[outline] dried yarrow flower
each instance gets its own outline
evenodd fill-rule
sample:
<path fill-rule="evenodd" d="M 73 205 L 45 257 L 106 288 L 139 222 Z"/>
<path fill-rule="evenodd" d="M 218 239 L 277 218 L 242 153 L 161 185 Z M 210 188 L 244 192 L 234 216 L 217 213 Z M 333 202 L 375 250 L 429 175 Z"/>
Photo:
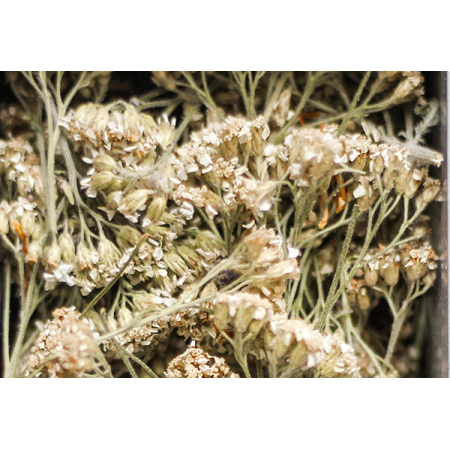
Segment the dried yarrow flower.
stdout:
<path fill-rule="evenodd" d="M 144 325 L 131 326 L 138 312 L 133 312 L 125 307 L 121 307 L 118 312 L 117 319 L 109 316 L 107 325 L 110 331 L 115 331 L 120 328 L 129 327 L 131 328 L 115 337 L 118 343 L 129 353 L 136 353 L 142 351 L 147 348 L 154 348 L 158 343 L 167 338 L 170 332 L 169 325 L 167 317 L 163 317 Z M 121 354 L 113 341 L 107 341 L 102 345 L 107 357 L 117 359 L 121 357 Z M 158 302 L 154 295 L 148 297 L 145 303 L 140 304 L 141 309 L 145 304 L 145 309 L 153 307 L 155 311 L 160 311 L 162 301 Z"/>
<path fill-rule="evenodd" d="M 304 371 L 315 367 L 324 360 L 323 341 L 323 337 L 320 332 L 300 319 L 287 319 L 283 316 L 279 316 L 270 322 L 270 327 L 267 329 L 265 337 L 270 355 L 269 359 L 272 365 L 280 367 L 290 375 Z"/>
<path fill-rule="evenodd" d="M 169 363 L 165 374 L 167 378 L 238 378 L 239 376 L 231 371 L 230 367 L 226 364 L 224 359 L 216 356 L 212 356 L 201 349 L 190 347 L 181 355 L 177 357 Z"/>
<path fill-rule="evenodd" d="M 232 329 L 237 333 L 244 334 L 249 333 L 256 337 L 263 327 L 269 321 L 273 314 L 273 308 L 271 302 L 256 294 L 239 293 L 235 294 L 223 294 L 218 296 L 214 302 L 214 321 L 217 327 L 221 330 Z"/>
<path fill-rule="evenodd" d="M 354 351 L 350 346 L 342 341 L 335 335 L 327 335 L 323 341 L 323 347 L 325 355 L 325 359 L 316 367 L 317 372 L 319 376 L 328 378 L 345 377 L 350 377 L 358 371 L 359 369 L 357 362 L 357 358 L 353 355 Z"/>
<path fill-rule="evenodd" d="M 80 313 L 76 312 L 74 307 L 70 308 L 63 307 L 52 312 L 53 320 L 47 322 L 31 350 L 27 365 L 30 372 L 40 368 L 40 373 L 52 377 L 81 377 L 86 373 L 94 371 L 96 357 L 100 351 L 94 339 L 95 335 L 86 319 L 80 319 Z"/>

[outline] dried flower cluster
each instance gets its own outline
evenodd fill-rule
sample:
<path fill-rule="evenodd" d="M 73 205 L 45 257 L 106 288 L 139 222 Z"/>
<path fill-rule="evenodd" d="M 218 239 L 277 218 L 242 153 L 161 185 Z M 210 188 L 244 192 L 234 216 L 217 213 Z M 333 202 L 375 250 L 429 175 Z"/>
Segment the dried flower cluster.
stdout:
<path fill-rule="evenodd" d="M 30 372 L 42 367 L 42 373 L 52 377 L 80 377 L 93 371 L 96 365 L 95 358 L 101 352 L 95 342 L 95 332 L 93 333 L 86 319 L 80 319 L 80 314 L 74 311 L 75 307 L 69 308 L 62 308 L 52 311 L 53 320 L 47 322 L 31 350 L 27 365 Z"/>
<path fill-rule="evenodd" d="M 420 72 L 353 73 L 343 88 L 346 73 L 237 73 L 153 72 L 147 96 L 118 99 L 108 83 L 115 73 L 83 72 L 72 86 L 60 85 L 62 74 L 25 72 L 8 76 L 16 92 L 25 92 L 34 100 L 28 105 L 9 105 L 0 115 L 8 136 L 0 141 L 0 235 L 4 278 L 19 289 L 23 314 L 14 347 L 6 349 L 6 376 L 68 377 L 139 376 L 182 378 L 399 376 L 416 375 L 420 341 L 412 339 L 418 314 L 410 305 L 432 287 L 440 257 L 433 248 L 427 205 L 441 197 L 442 185 L 429 168 L 442 164 L 442 155 L 424 146 L 424 133 L 437 122 L 436 102 L 426 99 Z M 407 103 L 416 107 L 407 109 L 403 128 L 392 120 L 388 110 Z M 368 325 L 383 307 L 389 312 L 387 329 L 373 329 Z M 33 339 L 34 320 L 45 322 L 50 310 L 53 317 Z M 7 319 L 4 332 L 12 334 Z M 109 92 L 108 101 L 98 101 Z M 214 79 L 215 90 L 207 89 Z"/>
<path fill-rule="evenodd" d="M 225 362 L 223 358 L 212 356 L 200 349 L 194 348 L 188 348 L 186 352 L 171 361 L 167 369 L 166 376 L 169 378 L 236 378 L 239 376 L 232 372 Z"/>

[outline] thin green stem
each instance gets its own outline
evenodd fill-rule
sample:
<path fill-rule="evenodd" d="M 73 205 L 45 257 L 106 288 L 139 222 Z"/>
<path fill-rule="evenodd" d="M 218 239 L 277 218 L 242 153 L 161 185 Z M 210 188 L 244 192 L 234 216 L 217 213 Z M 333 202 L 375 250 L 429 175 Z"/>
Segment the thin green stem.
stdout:
<path fill-rule="evenodd" d="M 4 261 L 4 275 L 3 282 L 4 284 L 3 299 L 3 360 L 4 371 L 5 373 L 8 369 L 10 358 L 9 335 L 10 313 L 11 281 L 11 265 L 9 261 Z"/>
<path fill-rule="evenodd" d="M 355 205 L 352 213 L 351 220 L 348 227 L 346 237 L 341 252 L 339 260 L 329 293 L 328 294 L 324 307 L 318 321 L 317 328 L 319 331 L 323 330 L 328 315 L 337 300 L 335 293 L 337 288 L 343 267 L 347 257 L 348 250 L 349 250 L 355 227 L 357 220 L 361 214 L 359 207 Z"/>
<path fill-rule="evenodd" d="M 346 128 L 348 122 L 351 118 L 354 111 L 364 89 L 370 76 L 371 72 L 372 71 L 368 71 L 363 78 L 354 97 L 351 105 L 349 109 L 337 131 L 337 136 L 340 136 Z"/>
<path fill-rule="evenodd" d="M 393 324 L 386 355 L 385 359 L 386 363 L 390 363 L 390 361 L 394 353 L 397 342 L 404 322 L 406 318 L 413 300 L 412 295 L 415 285 L 415 283 L 411 283 L 408 290 L 408 293 L 397 315 L 394 319 L 394 323 Z"/>

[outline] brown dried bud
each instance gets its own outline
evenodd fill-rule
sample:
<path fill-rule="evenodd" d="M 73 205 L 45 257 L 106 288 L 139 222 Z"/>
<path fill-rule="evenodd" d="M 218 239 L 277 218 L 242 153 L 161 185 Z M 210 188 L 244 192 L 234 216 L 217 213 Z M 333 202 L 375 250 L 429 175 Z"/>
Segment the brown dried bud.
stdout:
<path fill-rule="evenodd" d="M 367 284 L 372 287 L 375 286 L 378 280 L 378 270 L 374 269 L 371 269 L 369 265 L 367 265 L 365 269 L 364 277 Z"/>
<path fill-rule="evenodd" d="M 411 177 L 405 190 L 404 195 L 405 197 L 409 199 L 413 198 L 417 191 L 422 181 L 417 180 L 412 177 Z"/>
<path fill-rule="evenodd" d="M 408 280 L 412 281 L 416 281 L 420 279 L 424 274 L 424 271 L 426 271 L 426 267 L 421 263 L 417 260 L 413 260 L 415 261 L 411 261 L 411 265 L 408 265 L 406 268 L 407 276 Z"/>
<path fill-rule="evenodd" d="M 412 177 L 412 175 L 413 171 L 411 169 L 407 168 L 403 165 L 400 169 L 397 179 L 395 181 L 395 190 L 398 195 L 403 195 L 405 192 Z"/>
<path fill-rule="evenodd" d="M 429 270 L 434 270 L 437 266 L 435 260 L 436 256 L 434 251 L 428 243 L 424 243 L 420 248 L 412 248 L 407 244 L 402 252 L 404 266 L 406 270 L 407 276 L 410 281 L 416 281 L 425 276 Z"/>
<path fill-rule="evenodd" d="M 367 293 L 367 289 L 365 288 L 361 288 L 359 293 L 357 295 L 358 304 L 361 309 L 361 310 L 365 311 L 366 310 L 370 307 L 370 299 Z"/>
<path fill-rule="evenodd" d="M 426 273 L 427 274 L 423 277 L 423 281 L 426 286 L 430 286 L 433 285 L 436 279 L 437 275 L 435 271 L 430 271 Z"/>
<path fill-rule="evenodd" d="M 375 157 L 375 158 L 373 161 L 373 172 L 378 175 L 380 175 L 383 173 L 384 169 L 384 159 L 381 154 Z"/>
<path fill-rule="evenodd" d="M 357 203 L 361 211 L 367 211 L 373 203 L 375 199 L 373 188 L 370 183 L 369 178 L 364 176 L 360 178 L 360 181 L 357 187 L 353 192 L 353 197 L 357 199 Z"/>
<path fill-rule="evenodd" d="M 424 182 L 423 191 L 423 201 L 427 204 L 434 200 L 439 193 L 441 189 L 441 185 L 440 181 L 436 179 L 429 178 Z"/>
<path fill-rule="evenodd" d="M 400 103 L 406 100 L 415 94 L 421 94 L 423 89 L 421 86 L 423 82 L 423 78 L 419 72 L 415 71 L 416 72 L 403 72 L 402 75 L 406 76 L 398 85 L 395 90 L 393 95 L 397 99 L 395 103 Z"/>
<path fill-rule="evenodd" d="M 399 277 L 399 262 L 400 258 L 397 254 L 394 258 L 393 256 L 389 255 L 384 257 L 380 264 L 380 273 L 385 281 L 389 286 L 394 286 L 398 283 Z"/>

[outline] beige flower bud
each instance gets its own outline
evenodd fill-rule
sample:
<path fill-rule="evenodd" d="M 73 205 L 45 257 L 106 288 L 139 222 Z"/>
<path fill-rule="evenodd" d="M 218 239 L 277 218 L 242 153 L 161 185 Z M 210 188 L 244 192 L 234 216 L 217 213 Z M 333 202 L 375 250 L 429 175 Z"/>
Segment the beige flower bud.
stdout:
<path fill-rule="evenodd" d="M 42 258 L 45 264 L 51 268 L 54 269 L 58 266 L 61 261 L 61 251 L 57 243 L 53 241 L 53 243 L 45 247 L 43 251 L 43 256 Z"/>
<path fill-rule="evenodd" d="M 150 135 L 157 132 L 157 126 L 155 121 L 151 115 L 145 114 L 140 114 L 140 118 L 142 125 L 144 128 L 144 133 Z"/>
<path fill-rule="evenodd" d="M 397 157 L 392 156 L 386 161 L 386 165 L 383 177 L 383 183 L 386 190 L 391 190 L 394 186 L 396 180 L 400 171 L 401 163 Z"/>
<path fill-rule="evenodd" d="M 378 280 L 378 270 L 374 269 L 371 269 L 369 265 L 367 265 L 365 269 L 364 277 L 367 284 L 372 287 L 375 286 Z"/>
<path fill-rule="evenodd" d="M 373 172 L 378 175 L 380 175 L 383 173 L 384 169 L 384 157 L 383 159 L 382 155 L 377 155 L 373 161 Z"/>
<path fill-rule="evenodd" d="M 386 283 L 390 286 L 394 286 L 398 283 L 399 277 L 399 263 L 395 259 L 399 258 L 393 258 L 390 256 L 386 256 L 380 263 L 380 273 Z"/>
<path fill-rule="evenodd" d="M 420 239 L 427 235 L 429 230 L 428 227 L 427 223 L 417 223 L 419 224 L 415 224 L 413 230 L 413 236 L 418 239 Z"/>
<path fill-rule="evenodd" d="M 214 310 L 214 322 L 218 329 L 221 330 L 225 330 L 227 327 L 229 319 L 229 312 L 228 305 L 224 302 L 220 302 L 215 305 Z"/>
<path fill-rule="evenodd" d="M 108 315 L 107 320 L 107 324 L 110 331 L 114 331 L 117 330 L 118 326 L 118 324 L 114 317 L 112 315 Z"/>
<path fill-rule="evenodd" d="M 427 204 L 434 200 L 437 196 L 439 193 L 441 189 L 441 185 L 440 181 L 436 179 L 429 178 L 424 182 L 423 189 L 423 201 Z"/>
<path fill-rule="evenodd" d="M 42 223 L 36 222 L 33 230 L 31 236 L 32 240 L 38 240 L 43 236 L 44 232 L 44 226 Z"/>
<path fill-rule="evenodd" d="M 273 122 L 274 120 L 278 127 L 282 127 L 285 123 L 287 119 L 287 116 L 289 111 L 291 99 L 291 90 L 286 90 L 281 93 L 279 98 L 275 106 L 273 115 L 272 116 Z"/>
<path fill-rule="evenodd" d="M 417 191 L 422 181 L 421 180 L 417 180 L 412 177 L 411 177 L 406 187 L 404 194 L 405 197 L 409 199 L 413 198 Z"/>
<path fill-rule="evenodd" d="M 120 191 L 124 189 L 125 185 L 125 181 L 116 176 L 115 176 L 112 181 L 108 189 L 110 191 Z"/>
<path fill-rule="evenodd" d="M 164 115 L 158 119 L 158 133 L 160 142 L 162 147 L 166 149 L 172 144 L 175 134 L 175 129 L 176 121 L 174 117 L 169 123 L 168 116 Z"/>
<path fill-rule="evenodd" d="M 99 313 L 92 309 L 91 309 L 84 314 L 85 318 L 89 322 L 91 326 L 96 332 L 101 333 L 106 333 L 107 331 L 103 322 L 103 321 L 100 316 Z"/>
<path fill-rule="evenodd" d="M 106 195 L 105 202 L 106 208 L 112 211 L 116 211 L 118 209 L 123 194 L 119 191 L 120 192 L 112 192 Z"/>
<path fill-rule="evenodd" d="M 276 359 L 281 359 L 286 355 L 287 351 L 293 340 L 293 335 L 289 334 L 286 334 L 282 335 L 276 336 L 273 340 L 271 344 L 272 350 Z"/>
<path fill-rule="evenodd" d="M 122 328 L 128 326 L 133 320 L 133 315 L 129 309 L 125 307 L 122 307 L 119 309 L 117 321 L 120 328 L 121 327 Z"/>
<path fill-rule="evenodd" d="M 423 281 L 426 287 L 427 286 L 431 286 L 433 285 L 435 281 L 437 276 L 435 271 L 428 271 L 424 277 L 423 276 Z"/>
<path fill-rule="evenodd" d="M 42 170 L 41 166 L 35 165 L 33 165 L 31 169 L 31 175 L 33 176 L 34 180 L 34 184 L 33 188 L 36 195 L 42 198 L 45 196 L 45 189 L 43 177 Z"/>
<path fill-rule="evenodd" d="M 67 231 L 65 231 L 59 235 L 58 239 L 58 243 L 61 250 L 61 257 L 64 262 L 73 264 L 75 259 L 75 247 L 72 235 Z"/>
<path fill-rule="evenodd" d="M 93 165 L 97 172 L 109 171 L 112 172 L 115 168 L 117 164 L 117 163 L 111 156 L 104 154 L 103 155 L 99 155 L 94 159 L 93 164 Z"/>
<path fill-rule="evenodd" d="M 258 319 L 255 318 L 255 311 L 253 314 L 253 319 L 250 323 L 249 327 L 248 328 L 250 333 L 255 336 L 258 335 L 261 330 L 266 324 L 270 319 L 272 314 L 269 310 L 269 312 L 266 312 L 262 318 Z M 262 316 L 262 312 L 258 313 L 257 311 L 256 313 L 256 317 L 258 317 Z"/>
<path fill-rule="evenodd" d="M 237 308 L 236 314 L 233 321 L 235 328 L 237 332 L 242 334 L 247 331 L 249 325 L 253 318 L 253 311 L 254 309 L 252 304 L 248 305 L 244 303 Z"/>
<path fill-rule="evenodd" d="M 70 204 L 73 205 L 75 204 L 75 200 L 74 197 L 70 184 L 65 180 L 60 180 L 60 182 L 58 184 L 61 190 L 63 191 L 67 198 Z"/>
<path fill-rule="evenodd" d="M 365 170 L 367 164 L 369 160 L 367 154 L 360 154 L 353 162 L 351 165 L 352 169 L 358 170 L 362 171 Z"/>
<path fill-rule="evenodd" d="M 140 232 L 136 229 L 130 226 L 126 225 L 119 228 L 121 229 L 117 232 L 117 242 L 119 246 L 123 251 L 138 244 L 142 236 Z"/>
<path fill-rule="evenodd" d="M 36 264 L 40 260 L 43 251 L 41 241 L 39 240 L 37 241 L 32 241 L 30 245 L 28 245 L 28 252 L 25 258 L 25 262 L 28 264 Z"/>
<path fill-rule="evenodd" d="M 211 297 L 215 296 L 217 294 L 218 290 L 214 281 L 212 281 L 208 283 L 202 291 L 200 295 L 200 298 L 204 298 Z"/>
<path fill-rule="evenodd" d="M 78 271 L 91 270 L 98 261 L 98 254 L 90 249 L 82 243 L 77 247 L 77 253 L 75 259 L 75 263 L 78 267 Z"/>
<path fill-rule="evenodd" d="M 153 199 L 148 207 L 147 211 L 146 216 L 151 222 L 156 222 L 160 220 L 166 209 L 167 204 L 167 200 L 164 198 L 160 196 L 158 196 Z"/>
<path fill-rule="evenodd" d="M 397 179 L 395 181 L 395 190 L 398 195 L 403 195 L 405 192 L 412 177 L 413 172 L 411 169 L 407 168 L 403 165 L 400 169 Z"/>
<path fill-rule="evenodd" d="M 408 280 L 412 281 L 416 281 L 418 280 L 423 276 L 427 269 L 419 260 L 411 260 L 411 265 L 407 265 L 406 270 Z"/>
<path fill-rule="evenodd" d="M 361 211 L 367 211 L 373 203 L 375 199 L 373 188 L 368 178 L 364 176 L 360 178 L 360 182 L 357 188 L 353 192 L 353 197 L 357 198 L 357 203 Z"/>
<path fill-rule="evenodd" d="M 370 299 L 367 293 L 367 289 L 365 288 L 361 288 L 357 295 L 357 299 L 359 307 L 364 311 L 368 309 L 370 306 Z"/>
<path fill-rule="evenodd" d="M 147 189 L 138 189 L 122 198 L 120 205 L 118 209 L 123 215 L 127 216 L 131 215 L 137 211 L 141 210 L 145 205 L 149 197 L 153 192 Z"/>
<path fill-rule="evenodd" d="M 176 246 L 176 250 L 190 268 L 195 268 L 199 270 L 204 269 L 201 263 L 202 259 L 198 252 L 193 249 L 189 247 L 184 245 Z"/>
<path fill-rule="evenodd" d="M 31 235 L 34 229 L 36 221 L 35 220 L 36 215 L 34 211 L 32 211 L 24 210 L 23 214 L 20 221 L 21 223 L 23 233 L 27 236 Z"/>
<path fill-rule="evenodd" d="M 400 102 L 405 99 L 414 94 L 415 91 L 419 91 L 416 93 L 419 93 L 420 86 L 423 81 L 423 77 L 420 76 L 420 72 L 406 72 L 409 76 L 403 79 L 396 88 L 394 92 L 394 96 Z"/>
<path fill-rule="evenodd" d="M 173 271 L 176 275 L 181 276 L 188 275 L 189 273 L 188 269 L 185 262 L 184 261 L 181 256 L 173 252 L 168 252 L 170 253 L 165 253 L 164 257 L 164 261 L 165 261 L 169 269 Z"/>
<path fill-rule="evenodd" d="M 124 135 L 125 139 L 130 142 L 137 142 L 142 135 L 144 128 L 141 123 L 139 115 L 133 107 L 128 107 L 125 111 L 123 115 L 123 119 Z"/>
<path fill-rule="evenodd" d="M 110 187 L 111 187 L 116 177 L 112 172 L 106 170 L 101 172 L 97 172 L 93 174 L 91 179 L 91 183 L 90 183 L 93 188 L 97 190 L 106 190 Z"/>
<path fill-rule="evenodd" d="M 118 248 L 109 240 L 103 237 L 99 241 L 98 246 L 99 264 L 104 265 L 108 267 L 112 267 L 116 265 L 116 263 L 121 259 L 121 254 Z"/>
<path fill-rule="evenodd" d="M 427 204 L 425 202 L 423 197 L 423 191 L 421 192 L 419 192 L 419 194 L 415 196 L 415 206 L 417 210 L 420 210 L 426 207 Z"/>
<path fill-rule="evenodd" d="M 308 351 L 306 346 L 304 342 L 300 341 L 301 342 L 295 342 L 290 351 L 290 355 L 289 359 L 290 359 L 289 365 L 294 368 L 295 367 L 304 367 L 307 361 L 308 357 Z"/>
<path fill-rule="evenodd" d="M 95 134 L 98 140 L 102 140 L 105 136 L 105 132 L 107 129 L 107 125 L 109 121 L 109 112 L 107 108 L 103 107 L 99 107 L 96 111 L 96 115 L 91 127 L 92 132 Z"/>

